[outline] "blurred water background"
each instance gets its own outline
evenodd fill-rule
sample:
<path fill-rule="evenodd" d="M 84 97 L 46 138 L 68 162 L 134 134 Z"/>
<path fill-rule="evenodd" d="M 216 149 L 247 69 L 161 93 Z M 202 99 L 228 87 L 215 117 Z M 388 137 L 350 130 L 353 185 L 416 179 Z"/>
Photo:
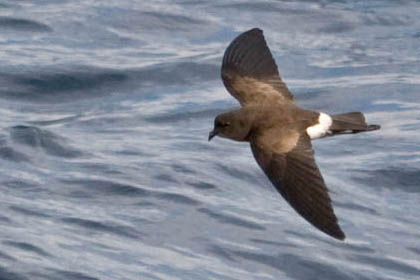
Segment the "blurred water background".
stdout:
<path fill-rule="evenodd" d="M 420 3 L 416 1 L 250 1 L 169 1 L 8 0 L 0 2 L 0 279 L 316 279 L 403 280 L 420 278 Z M 216 114 L 239 106 L 224 88 L 220 79 L 220 63 L 225 48 L 236 35 L 253 27 L 262 28 L 280 71 L 299 104 L 305 108 L 334 113 L 363 110 L 370 123 L 382 124 L 381 131 L 314 141 L 317 160 L 329 188 L 340 223 L 347 236 L 346 242 L 338 242 L 316 230 L 296 214 L 276 192 L 256 164 L 247 144 L 218 139 L 208 144 L 207 137 Z"/>

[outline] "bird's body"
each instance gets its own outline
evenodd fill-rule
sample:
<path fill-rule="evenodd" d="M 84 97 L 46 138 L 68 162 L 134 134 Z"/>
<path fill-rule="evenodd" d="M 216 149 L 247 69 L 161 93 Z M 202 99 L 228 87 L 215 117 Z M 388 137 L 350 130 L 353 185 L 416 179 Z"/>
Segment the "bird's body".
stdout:
<path fill-rule="evenodd" d="M 293 103 L 293 97 L 286 85 L 281 79 L 275 63 L 266 43 L 261 30 L 255 28 L 239 35 L 228 47 L 223 58 L 222 71 L 222 79 L 227 89 L 243 106 L 239 109 L 222 114 L 216 117 L 213 131 L 209 134 L 209 140 L 216 135 L 238 141 L 244 141 L 249 142 L 255 159 L 277 190 L 295 210 L 309 222 L 322 231 L 335 238 L 343 240 L 345 236 L 337 222 L 323 178 L 315 162 L 311 143 L 311 139 L 315 139 L 340 134 L 355 133 L 379 129 L 378 125 L 367 125 L 362 113 L 356 112 L 333 115 L 301 109 Z"/>

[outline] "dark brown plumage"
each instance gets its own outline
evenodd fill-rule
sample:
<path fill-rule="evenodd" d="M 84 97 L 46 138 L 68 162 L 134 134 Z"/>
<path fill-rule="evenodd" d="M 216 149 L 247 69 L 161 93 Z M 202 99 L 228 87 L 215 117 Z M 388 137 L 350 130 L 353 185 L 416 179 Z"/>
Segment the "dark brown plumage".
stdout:
<path fill-rule="evenodd" d="M 240 35 L 229 45 L 224 55 L 222 67 L 222 78 L 226 87 L 233 97 L 243 106 L 239 109 L 216 116 L 213 130 L 209 135 L 209 141 L 216 135 L 238 141 L 246 141 L 250 143 L 253 154 L 257 162 L 277 190 L 283 197 L 303 218 L 323 232 L 337 239 L 344 240 L 345 235 L 338 224 L 324 180 L 315 162 L 311 139 L 319 138 L 341 134 L 354 133 L 379 129 L 379 125 L 367 125 L 363 113 L 355 112 L 329 116 L 327 114 L 300 109 L 293 102 L 293 97 L 286 85 L 281 79 L 277 67 L 260 29 L 255 28 Z"/>

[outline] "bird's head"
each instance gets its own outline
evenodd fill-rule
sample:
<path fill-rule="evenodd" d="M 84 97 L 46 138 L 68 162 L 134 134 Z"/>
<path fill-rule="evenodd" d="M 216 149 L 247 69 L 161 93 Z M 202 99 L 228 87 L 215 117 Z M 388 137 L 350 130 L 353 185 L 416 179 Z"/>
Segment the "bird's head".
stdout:
<path fill-rule="evenodd" d="M 252 120 L 251 115 L 244 110 L 240 109 L 237 110 L 221 114 L 216 117 L 214 121 L 214 128 L 209 134 L 209 141 L 215 136 L 219 136 L 225 138 L 227 138 L 238 141 L 245 141 L 247 138 L 250 132 L 252 124 Z"/>

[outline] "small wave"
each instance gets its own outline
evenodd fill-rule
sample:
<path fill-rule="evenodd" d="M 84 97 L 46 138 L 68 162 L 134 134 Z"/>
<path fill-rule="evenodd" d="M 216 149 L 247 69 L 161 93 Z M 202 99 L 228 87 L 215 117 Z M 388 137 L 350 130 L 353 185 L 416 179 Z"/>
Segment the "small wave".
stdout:
<path fill-rule="evenodd" d="M 50 217 L 50 215 L 45 214 L 41 212 L 30 209 L 24 208 L 25 207 L 15 206 L 11 206 L 8 208 L 14 211 L 22 214 L 26 216 L 28 216 L 44 218 Z"/>
<path fill-rule="evenodd" d="M 162 10 L 158 12 L 152 11 L 139 11 L 131 8 L 124 11 L 124 17 L 106 17 L 106 25 L 112 25 L 114 29 L 123 31 L 124 34 L 130 34 L 132 32 L 139 34 L 148 33 L 150 29 L 159 34 L 164 34 L 167 36 L 174 36 L 174 34 L 193 36 L 200 37 L 216 29 L 216 26 L 209 20 L 205 17 L 198 16 L 193 13 L 186 13 L 173 11 L 169 12 L 169 9 L 166 13 Z M 104 17 L 100 17 L 99 20 L 103 21 Z M 127 30 L 131 32 L 127 33 Z"/>
<path fill-rule="evenodd" d="M 237 11 L 239 10 L 256 12 L 254 11 L 265 12 L 271 12 L 269 13 L 275 12 L 279 14 L 290 15 L 296 15 L 313 14 L 315 10 L 309 10 L 301 9 L 290 7 L 285 7 L 285 3 L 271 2 L 243 2 L 239 3 L 232 3 L 219 5 L 215 5 L 215 7 L 223 9 L 231 9 Z"/>
<path fill-rule="evenodd" d="M 197 173 L 193 170 L 184 165 L 180 164 L 172 164 L 171 167 L 176 173 L 189 174 L 195 174 Z"/>
<path fill-rule="evenodd" d="M 225 259 L 229 261 L 236 261 L 236 260 L 231 252 L 227 249 L 220 246 L 215 245 L 211 245 L 207 250 L 209 252 Z"/>
<path fill-rule="evenodd" d="M 9 187 L 7 188 L 12 188 L 16 190 L 22 190 L 26 192 L 30 191 L 39 190 L 39 186 L 35 184 L 27 182 L 20 180 L 12 180 L 8 181 L 5 181 L 1 182 L 3 185 Z"/>
<path fill-rule="evenodd" d="M 370 186 L 372 181 L 375 181 L 375 186 L 388 188 L 391 189 L 396 189 L 396 188 L 412 193 L 420 193 L 419 179 L 420 169 L 408 168 L 404 169 L 396 167 L 391 168 L 372 170 L 355 170 L 353 178 L 355 180 L 363 183 Z"/>
<path fill-rule="evenodd" d="M 15 162 L 20 162 L 29 161 L 29 158 L 24 154 L 20 152 L 9 146 L 8 142 L 5 137 L 2 136 L 0 139 L 0 159 L 2 159 Z"/>
<path fill-rule="evenodd" d="M 52 120 L 34 121 L 28 121 L 29 124 L 40 126 L 45 126 L 57 124 L 63 124 L 72 122 L 76 120 L 81 116 L 79 115 L 73 115 L 71 116 L 66 117 L 51 119 Z"/>
<path fill-rule="evenodd" d="M 398 16 L 377 14 L 366 14 L 363 19 L 365 25 L 374 25 L 389 26 L 393 27 L 398 26 L 406 26 L 412 23 L 408 16 L 407 18 L 405 15 Z"/>
<path fill-rule="evenodd" d="M 126 196 L 133 197 L 145 197 L 149 196 L 153 194 L 151 191 L 143 189 L 139 187 L 126 184 L 123 184 L 115 182 L 103 180 L 89 179 L 72 179 L 70 180 L 62 180 L 60 181 L 67 184 L 76 185 L 80 185 L 84 187 L 84 192 L 97 192 L 102 194 L 111 196 L 116 195 Z"/>
<path fill-rule="evenodd" d="M 216 220 L 221 223 L 228 224 L 229 224 L 242 227 L 255 230 L 265 230 L 265 227 L 261 226 L 256 223 L 249 221 L 236 217 L 230 215 L 222 214 L 215 212 L 205 208 L 201 208 L 196 211 L 198 211 Z"/>
<path fill-rule="evenodd" d="M 144 87 L 159 86 L 157 87 L 166 86 L 189 85 L 200 82 L 219 79 L 220 73 L 219 65 L 193 62 L 177 62 L 173 63 L 165 63 L 138 69 L 127 70 L 131 78 L 140 86 Z"/>
<path fill-rule="evenodd" d="M 61 221 L 67 224 L 75 225 L 79 226 L 88 230 L 92 230 L 96 232 L 109 233 L 130 238 L 135 238 L 135 239 L 139 238 L 144 235 L 134 229 L 134 228 L 114 223 L 107 223 L 95 221 L 88 219 L 74 218 L 71 217 L 67 218 L 62 218 Z"/>
<path fill-rule="evenodd" d="M 51 27 L 45 24 L 36 21 L 24 19 L 15 18 L 7 17 L 0 17 L 0 30 L 26 31 L 31 32 L 48 32 L 52 31 Z"/>
<path fill-rule="evenodd" d="M 180 194 L 172 193 L 158 193 L 160 194 L 156 194 L 156 197 L 160 199 L 185 205 L 198 205 L 201 203 L 196 200 L 186 196 Z"/>
<path fill-rule="evenodd" d="M 78 280 L 98 280 L 99 278 L 89 276 L 84 273 L 73 271 L 63 270 L 59 270 L 53 269 L 55 270 L 50 270 L 58 277 L 55 279 L 59 279 Z"/>
<path fill-rule="evenodd" d="M 340 88 L 352 88 L 362 86 L 378 85 L 398 83 L 399 84 L 405 84 L 416 85 L 420 84 L 420 75 L 414 74 L 388 73 L 383 74 L 357 75 L 329 78 L 311 79 L 299 80 L 295 80 L 289 79 L 288 81 L 293 87 L 297 89 L 302 88 L 311 88 L 311 90 L 317 89 Z M 321 65 L 317 65 L 320 67 L 325 67 Z"/>
<path fill-rule="evenodd" d="M 290 243 L 275 241 L 265 240 L 263 239 L 251 238 L 250 241 L 257 244 L 262 244 L 270 246 L 274 246 L 282 248 L 290 247 L 292 248 L 296 248 L 299 247 L 295 245 Z"/>
<path fill-rule="evenodd" d="M 32 252 L 44 257 L 49 256 L 51 255 L 42 249 L 34 245 L 24 242 L 6 241 L 5 240 L 2 244 L 16 248 L 21 249 L 25 251 Z"/>
<path fill-rule="evenodd" d="M 5 216 L 1 216 L 0 214 L 0 223 L 10 223 L 11 225 L 12 221 L 10 220 L 11 219 Z"/>
<path fill-rule="evenodd" d="M 155 29 L 155 28 L 168 31 L 174 31 L 180 29 L 186 31 L 186 29 L 191 29 L 193 32 L 194 26 L 199 25 L 207 25 L 209 22 L 205 20 L 191 17 L 191 14 L 186 15 L 165 13 L 159 12 L 160 13 L 154 12 L 143 12 L 140 16 L 143 22 L 143 28 L 146 27 L 145 25 L 149 26 Z"/>
<path fill-rule="evenodd" d="M 1 158 L 5 160 L 17 162 L 28 162 L 29 160 L 29 158 L 24 154 L 10 147 L 0 147 L 0 158 Z"/>
<path fill-rule="evenodd" d="M 30 279 L 22 275 L 11 271 L 4 267 L 0 266 L 0 279 L 5 279 L 22 280 L 28 280 Z"/>
<path fill-rule="evenodd" d="M 8 260 L 11 261 L 15 261 L 16 259 L 9 255 L 0 251 L 0 259 Z M 0 279 L 3 279 L 1 275 L 1 266 L 0 269 Z"/>
<path fill-rule="evenodd" d="M 375 267 L 380 267 L 387 270 L 392 271 L 398 271 L 407 275 L 411 275 L 420 276 L 420 269 L 411 265 L 392 259 L 386 257 L 376 256 L 356 255 L 352 257 L 352 258 L 358 262 L 372 265 Z"/>
<path fill-rule="evenodd" d="M 163 181 L 171 183 L 177 183 L 177 181 L 174 177 L 174 176 L 164 173 L 160 174 L 159 174 L 155 176 L 154 175 L 154 179 L 157 181 Z"/>
<path fill-rule="evenodd" d="M 79 157 L 83 154 L 78 150 L 69 146 L 64 138 L 46 130 L 42 129 L 32 126 L 19 125 L 13 127 L 10 129 L 11 137 L 14 142 L 35 148 L 41 148 L 48 154 L 60 157 L 69 158 L 74 158 Z"/>
<path fill-rule="evenodd" d="M 414 253 L 420 256 L 420 247 L 416 248 L 417 247 L 409 247 L 408 249 Z"/>
<path fill-rule="evenodd" d="M 219 79 L 220 71 L 219 66 L 207 63 L 185 62 L 175 62 L 136 68 L 125 69 L 121 70 L 79 66 L 72 66 L 72 69 L 49 69 L 48 72 L 41 72 L 37 70 L 15 73 L 0 73 L 0 81 L 5 87 L 0 92 L 2 97 L 27 101 L 52 103 L 73 101 L 76 99 L 101 97 L 117 91 L 119 92 L 127 90 L 131 91 L 136 88 L 146 98 L 148 93 L 153 91 L 156 97 L 156 88 L 192 85 L 200 82 Z"/>
<path fill-rule="evenodd" d="M 344 203 L 337 201 L 333 203 L 342 208 L 359 211 L 365 213 L 367 213 L 373 215 L 378 216 L 379 214 L 375 209 L 362 205 L 358 203 L 352 202 Z"/>
<path fill-rule="evenodd" d="M 150 117 L 146 117 L 145 120 L 149 122 L 156 123 L 174 123 L 183 121 L 204 119 L 212 118 L 222 112 L 224 110 L 216 109 L 208 109 L 210 110 L 206 110 L 191 112 L 179 112 L 160 114 L 156 114 Z"/>
<path fill-rule="evenodd" d="M 82 98 L 102 96 L 120 87 L 128 78 L 125 73 L 117 70 L 110 70 L 91 67 L 80 67 L 76 70 L 74 66 L 71 70 L 65 69 L 50 69 L 46 72 L 40 71 L 39 69 L 16 73 L 6 72 L 1 73 L 0 81 L 7 89 L 1 89 L 1 97 L 26 101 L 52 103 L 73 101 Z"/>
<path fill-rule="evenodd" d="M 361 279 L 368 280 L 360 275 L 350 275 L 337 268 L 330 264 L 323 262 L 318 262 L 306 259 L 303 257 L 288 253 L 279 255 L 272 255 L 261 253 L 257 253 L 239 250 L 230 250 L 232 255 L 243 259 L 262 264 L 283 272 L 292 279 L 307 279 L 309 275 L 316 275 L 317 279 L 339 279 L 344 280 Z"/>
<path fill-rule="evenodd" d="M 13 93 L 9 93 L 9 97 L 16 97 L 33 100 L 55 97 L 55 99 L 61 99 L 65 101 L 74 100 L 74 98 L 98 96 L 104 94 L 105 87 L 108 92 L 114 90 L 115 86 L 123 83 L 128 78 L 125 74 L 118 71 L 95 69 L 84 70 L 68 71 L 59 70 L 55 73 L 28 73 L 24 75 L 14 76 L 14 82 L 18 88 L 23 88 L 22 92 Z"/>
<path fill-rule="evenodd" d="M 350 22 L 334 22 L 333 24 L 329 24 L 318 29 L 319 32 L 324 33 L 339 33 L 348 32 L 353 30 L 358 26 L 354 23 Z"/>
<path fill-rule="evenodd" d="M 200 182 L 192 182 L 186 183 L 192 187 L 200 190 L 209 190 L 218 188 L 216 186 L 216 185 L 202 181 L 198 181 Z"/>
<path fill-rule="evenodd" d="M 236 178 L 240 178 L 240 179 L 252 184 L 258 185 L 262 182 L 258 180 L 259 177 L 258 177 L 251 175 L 253 174 L 248 171 L 250 170 L 241 170 L 240 168 L 234 167 L 231 165 L 219 163 L 216 164 L 218 170 L 223 173 L 233 177 Z"/>

